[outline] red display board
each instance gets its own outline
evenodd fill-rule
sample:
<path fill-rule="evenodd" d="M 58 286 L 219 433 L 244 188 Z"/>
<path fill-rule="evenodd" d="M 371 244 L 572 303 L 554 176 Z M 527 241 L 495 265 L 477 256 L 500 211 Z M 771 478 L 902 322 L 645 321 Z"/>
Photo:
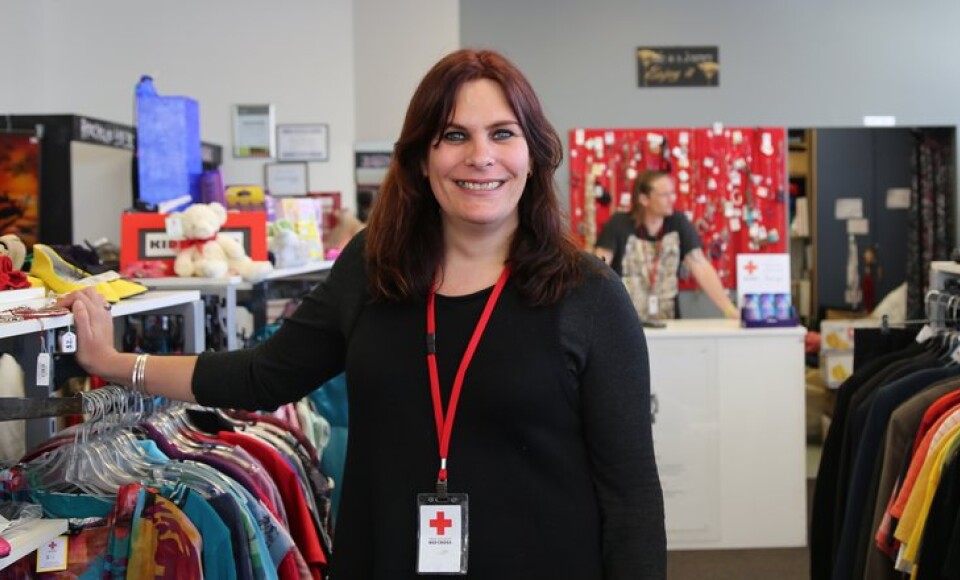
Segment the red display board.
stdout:
<path fill-rule="evenodd" d="M 740 253 L 787 253 L 787 204 L 785 160 L 785 128 L 717 127 L 712 128 L 616 129 L 576 129 L 570 131 L 570 214 L 573 230 L 585 249 L 592 250 L 598 234 L 613 212 L 629 210 L 632 187 L 637 176 L 646 170 L 654 169 L 668 172 L 675 181 L 677 196 L 676 211 L 683 211 L 694 225 L 702 240 L 705 254 L 713 263 L 725 287 L 736 288 L 736 256 Z M 680 279 L 680 289 L 693 289 L 694 281 Z"/>
<path fill-rule="evenodd" d="M 157 213 L 124 213 L 121 217 L 121 244 L 120 267 L 124 269 L 136 262 L 158 261 L 166 263 L 171 273 L 177 252 L 166 232 L 166 215 Z M 248 256 L 257 261 L 267 260 L 266 213 L 262 211 L 248 211 L 240 212 L 232 211 L 227 213 L 227 222 L 220 228 L 220 233 L 235 236 L 244 248 Z"/>

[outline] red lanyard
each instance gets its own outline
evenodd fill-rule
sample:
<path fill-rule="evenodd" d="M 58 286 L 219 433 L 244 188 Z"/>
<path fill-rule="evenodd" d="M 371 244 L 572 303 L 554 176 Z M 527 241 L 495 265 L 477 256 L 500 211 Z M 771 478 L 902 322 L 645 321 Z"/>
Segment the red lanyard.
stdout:
<path fill-rule="evenodd" d="M 653 260 L 649 261 L 648 269 L 649 279 L 649 293 L 653 294 L 656 290 L 656 282 L 660 260 L 664 235 L 665 225 L 661 225 L 660 231 L 657 237 L 656 250 Z"/>
<path fill-rule="evenodd" d="M 445 417 L 442 407 L 439 378 L 436 360 L 436 339 L 435 290 L 431 290 L 427 304 L 427 358 L 436 426 L 439 443 L 440 467 L 438 475 L 438 493 L 443 497 L 446 493 L 447 470 L 446 465 L 455 414 L 465 375 L 489 319 L 509 276 L 509 269 L 505 267 L 488 299 L 461 361 L 456 375 Z"/>

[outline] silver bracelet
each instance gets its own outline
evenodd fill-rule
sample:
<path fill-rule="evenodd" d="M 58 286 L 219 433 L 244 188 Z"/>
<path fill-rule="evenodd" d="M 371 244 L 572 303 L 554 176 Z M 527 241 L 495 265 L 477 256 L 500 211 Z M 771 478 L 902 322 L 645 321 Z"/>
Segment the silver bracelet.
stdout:
<path fill-rule="evenodd" d="M 150 354 L 144 353 L 140 353 L 135 360 L 132 372 L 131 385 L 134 391 L 144 395 L 148 394 L 146 390 L 145 373 L 146 361 Z"/>

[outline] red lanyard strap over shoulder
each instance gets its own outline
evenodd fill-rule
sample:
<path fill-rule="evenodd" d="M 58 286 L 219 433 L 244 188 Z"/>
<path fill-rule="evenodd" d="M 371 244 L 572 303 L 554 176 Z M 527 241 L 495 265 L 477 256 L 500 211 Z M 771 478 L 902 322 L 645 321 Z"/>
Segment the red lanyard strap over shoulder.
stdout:
<path fill-rule="evenodd" d="M 431 290 L 427 303 L 427 359 L 435 420 L 439 444 L 440 467 L 438 472 L 437 491 L 439 496 L 446 497 L 447 489 L 447 462 L 450 440 L 458 402 L 466 373 L 489 319 L 509 276 L 509 268 L 504 268 L 486 304 L 462 358 L 456 374 L 446 414 L 442 408 L 442 404 L 436 358 L 436 337 L 435 290 Z"/>

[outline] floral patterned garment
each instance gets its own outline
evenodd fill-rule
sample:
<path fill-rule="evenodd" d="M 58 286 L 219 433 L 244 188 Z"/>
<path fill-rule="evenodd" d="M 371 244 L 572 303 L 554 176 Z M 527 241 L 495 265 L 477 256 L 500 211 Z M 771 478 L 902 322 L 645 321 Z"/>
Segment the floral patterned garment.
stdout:
<path fill-rule="evenodd" d="M 202 539 L 195 526 L 175 504 L 147 488 L 141 488 L 139 493 L 143 495 L 143 508 L 134 520 L 127 574 L 128 578 L 147 579 L 194 580 L 203 579 L 201 559 Z"/>

